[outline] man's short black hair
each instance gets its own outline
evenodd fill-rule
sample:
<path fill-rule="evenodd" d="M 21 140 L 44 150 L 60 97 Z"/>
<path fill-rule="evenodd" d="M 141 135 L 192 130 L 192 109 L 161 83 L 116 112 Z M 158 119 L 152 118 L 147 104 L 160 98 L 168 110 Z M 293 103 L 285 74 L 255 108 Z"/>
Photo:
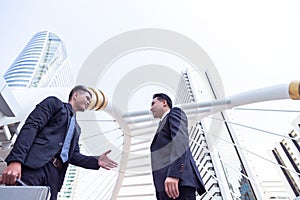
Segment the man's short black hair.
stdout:
<path fill-rule="evenodd" d="M 153 95 L 153 99 L 157 98 L 159 101 L 166 100 L 167 103 L 170 108 L 172 108 L 172 102 L 171 98 L 167 95 L 163 93 L 158 93 Z"/>
<path fill-rule="evenodd" d="M 88 88 L 82 85 L 78 85 L 74 87 L 69 94 L 69 100 L 68 98 L 69 102 L 71 100 L 74 93 L 78 91 L 81 91 L 88 92 L 91 97 L 92 97 L 92 96 L 91 92 L 87 89 Z"/>

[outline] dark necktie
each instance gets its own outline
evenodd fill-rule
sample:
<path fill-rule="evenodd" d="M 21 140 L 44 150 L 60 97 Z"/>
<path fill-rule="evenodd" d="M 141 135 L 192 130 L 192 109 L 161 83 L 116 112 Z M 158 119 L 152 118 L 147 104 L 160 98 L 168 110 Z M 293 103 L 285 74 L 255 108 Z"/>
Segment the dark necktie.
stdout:
<path fill-rule="evenodd" d="M 68 159 L 68 157 L 70 146 L 71 141 L 73 136 L 75 124 L 75 116 L 73 115 L 70 120 L 70 124 L 66 135 L 64 143 L 62 149 L 60 156 L 64 164 Z"/>
<path fill-rule="evenodd" d="M 158 131 L 161 130 L 162 119 L 161 121 L 160 119 L 156 132 L 160 132 Z"/>

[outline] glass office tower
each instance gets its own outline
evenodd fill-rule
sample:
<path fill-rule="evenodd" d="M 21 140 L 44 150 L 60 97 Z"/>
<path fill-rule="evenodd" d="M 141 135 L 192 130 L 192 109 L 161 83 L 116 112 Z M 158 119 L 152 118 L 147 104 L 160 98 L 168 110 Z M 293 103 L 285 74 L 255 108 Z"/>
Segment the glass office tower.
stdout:
<path fill-rule="evenodd" d="M 33 87 L 68 87 L 74 85 L 74 79 L 70 69 L 69 59 L 68 58 L 65 47 L 61 39 L 56 35 L 48 31 L 42 31 L 44 32 L 39 32 L 34 35 L 4 75 L 4 77 L 9 87 L 15 87 L 13 88 L 24 87 L 28 88 Z"/>

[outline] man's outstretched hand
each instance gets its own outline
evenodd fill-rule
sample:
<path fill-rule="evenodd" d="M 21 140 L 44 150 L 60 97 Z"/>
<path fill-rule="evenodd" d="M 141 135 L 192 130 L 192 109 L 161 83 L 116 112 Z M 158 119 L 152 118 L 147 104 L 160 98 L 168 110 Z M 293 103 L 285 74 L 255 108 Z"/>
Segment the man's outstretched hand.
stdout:
<path fill-rule="evenodd" d="M 101 155 L 100 156 L 98 160 L 98 165 L 103 168 L 107 170 L 109 170 L 118 166 L 118 164 L 109 158 L 107 155 L 108 154 L 112 151 L 110 150 L 108 150 L 108 151 Z"/>

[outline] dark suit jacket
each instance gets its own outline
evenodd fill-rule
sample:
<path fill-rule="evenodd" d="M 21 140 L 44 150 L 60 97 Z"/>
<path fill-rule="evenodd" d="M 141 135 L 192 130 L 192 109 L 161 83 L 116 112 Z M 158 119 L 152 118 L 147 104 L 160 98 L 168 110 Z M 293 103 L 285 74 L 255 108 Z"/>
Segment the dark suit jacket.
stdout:
<path fill-rule="evenodd" d="M 160 124 L 150 147 L 151 151 L 151 157 L 152 171 L 154 183 L 156 190 L 156 192 L 160 192 L 164 191 L 164 182 L 167 177 L 172 177 L 179 178 L 179 186 L 186 186 L 195 187 L 200 195 L 204 193 L 205 191 L 204 185 L 200 176 L 200 174 L 197 168 L 189 147 L 188 126 L 187 118 L 184 112 L 179 108 L 174 107 L 165 117 Z"/>
<path fill-rule="evenodd" d="M 6 159 L 7 164 L 13 161 L 17 161 L 30 168 L 39 168 L 43 166 L 48 162 L 61 150 L 68 127 L 70 119 L 73 114 L 72 107 L 69 103 L 64 103 L 55 97 L 48 97 L 38 104 L 34 110 L 30 114 L 26 120 L 17 138 L 13 148 Z M 71 143 L 69 154 L 69 162 L 75 165 L 90 169 L 99 169 L 97 157 L 80 155 L 78 143 L 80 134 L 80 128 L 76 121 L 76 126 L 74 136 Z M 62 169 L 64 174 L 68 165 L 68 163 L 63 165 Z"/>

